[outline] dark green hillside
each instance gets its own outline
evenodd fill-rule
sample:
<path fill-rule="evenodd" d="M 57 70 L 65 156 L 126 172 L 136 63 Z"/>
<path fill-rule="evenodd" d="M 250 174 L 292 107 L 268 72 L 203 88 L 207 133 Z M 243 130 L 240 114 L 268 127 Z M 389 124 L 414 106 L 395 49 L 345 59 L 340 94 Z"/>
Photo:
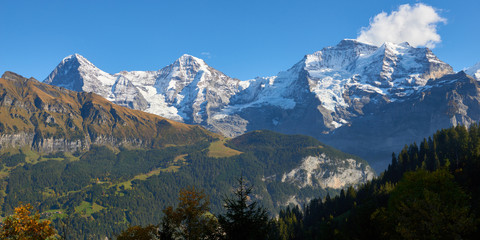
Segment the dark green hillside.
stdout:
<path fill-rule="evenodd" d="M 294 150 L 297 152 L 306 152 L 310 151 L 320 153 L 325 153 L 338 158 L 350 158 L 365 162 L 357 156 L 343 152 L 324 144 L 318 140 L 312 137 L 303 135 L 288 135 L 266 130 L 259 131 L 257 130 L 244 134 L 233 139 L 229 142 L 229 146 L 244 151 L 249 150 L 258 152 L 263 151 L 270 152 L 274 150 Z"/>
<path fill-rule="evenodd" d="M 270 166 L 264 173 L 266 176 L 273 175 L 286 169 L 291 169 L 297 166 L 300 159 L 301 159 L 305 156 L 318 156 L 324 153 L 333 158 L 340 159 L 354 159 L 358 162 L 364 163 L 364 166 L 368 166 L 367 162 L 356 156 L 342 152 L 336 149 L 322 143 L 313 137 L 301 135 L 287 135 L 265 130 L 260 131 L 253 131 L 242 135 L 233 139 L 229 142 L 228 146 L 243 152 L 253 152 L 259 161 Z M 297 161 L 292 161 L 293 158 Z"/>

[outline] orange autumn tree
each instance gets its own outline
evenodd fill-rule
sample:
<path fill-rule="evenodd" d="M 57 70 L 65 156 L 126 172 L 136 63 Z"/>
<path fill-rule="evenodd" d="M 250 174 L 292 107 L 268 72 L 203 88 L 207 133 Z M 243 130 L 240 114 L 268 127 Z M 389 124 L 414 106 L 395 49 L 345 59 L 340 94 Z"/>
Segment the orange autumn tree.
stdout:
<path fill-rule="evenodd" d="M 38 213 L 32 215 L 31 210 L 33 207 L 30 204 L 22 205 L 14 209 L 15 213 L 10 216 L 5 218 L 0 229 L 0 239 L 9 240 L 41 240 L 54 239 L 56 232 L 54 228 L 50 226 L 51 222 L 48 220 L 40 221 L 40 217 Z"/>

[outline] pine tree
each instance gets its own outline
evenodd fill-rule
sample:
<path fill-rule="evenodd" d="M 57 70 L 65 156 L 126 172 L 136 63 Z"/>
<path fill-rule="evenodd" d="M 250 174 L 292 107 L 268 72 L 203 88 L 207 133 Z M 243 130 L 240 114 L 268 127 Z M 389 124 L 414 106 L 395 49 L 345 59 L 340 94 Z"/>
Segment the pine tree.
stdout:
<path fill-rule="evenodd" d="M 226 234 L 227 239 L 237 240 L 238 239 L 249 239 L 253 240 L 258 239 L 267 239 L 270 228 L 270 221 L 266 210 L 262 207 L 258 206 L 258 202 L 250 200 L 250 195 L 252 192 L 252 188 L 246 185 L 242 176 L 238 181 L 238 187 L 234 193 L 234 198 L 224 198 L 226 213 L 227 214 L 219 216 L 219 221 Z"/>

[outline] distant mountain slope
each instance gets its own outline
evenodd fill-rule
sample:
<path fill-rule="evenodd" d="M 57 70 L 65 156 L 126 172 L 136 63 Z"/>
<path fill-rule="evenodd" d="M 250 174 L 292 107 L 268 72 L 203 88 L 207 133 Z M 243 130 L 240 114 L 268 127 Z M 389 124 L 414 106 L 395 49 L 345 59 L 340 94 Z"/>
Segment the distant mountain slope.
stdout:
<path fill-rule="evenodd" d="M 353 155 L 345 153 L 324 144 L 312 137 L 299 135 L 285 135 L 265 130 L 261 131 L 256 130 L 245 134 L 232 139 L 228 145 L 243 152 L 252 152 L 263 162 L 270 166 L 264 171 L 265 177 L 265 181 L 270 182 L 275 181 L 293 184 L 300 188 L 315 187 L 339 189 L 360 182 L 365 182 L 374 177 L 374 171 L 365 160 Z M 290 201 L 294 199 L 301 202 L 302 200 L 292 194 Z M 290 159 L 298 159 L 294 163 Z M 275 152 L 276 157 L 270 156 Z"/>
<path fill-rule="evenodd" d="M 387 156 L 393 152 L 392 148 L 401 149 L 405 142 L 419 142 L 424 138 L 441 129 L 460 125 L 469 126 L 480 121 L 480 83 L 463 72 L 457 74 L 448 75 L 429 83 L 422 88 L 413 92 L 409 98 L 403 101 L 395 102 L 380 107 L 374 112 L 356 119 L 350 126 L 340 128 L 330 135 L 321 136 L 319 139 L 330 145 L 335 146 L 341 150 L 354 153 L 368 159 L 381 159 L 385 161 L 369 162 L 377 169 L 384 169 L 388 165 Z M 371 148 L 377 148 L 373 152 Z"/>
<path fill-rule="evenodd" d="M 212 210 L 217 213 L 221 211 L 223 197 L 229 193 L 237 177 L 243 176 L 255 186 L 255 197 L 274 214 L 282 207 L 289 205 L 302 205 L 313 198 L 338 193 L 341 188 L 362 184 L 373 178 L 375 174 L 367 162 L 355 156 L 343 153 L 324 144 L 312 137 L 296 135 L 289 136 L 269 131 L 254 131 L 230 140 L 199 127 L 177 122 L 152 114 L 116 105 L 95 93 L 77 92 L 39 82 L 34 79 L 28 79 L 11 72 L 5 72 L 0 80 L 0 206 L 2 218 L 7 215 L 21 202 L 35 204 L 44 217 L 52 217 L 58 229 L 66 222 L 69 227 L 69 239 L 104 239 L 126 228 L 129 224 L 140 225 L 159 222 L 162 215 L 161 210 L 175 202 L 178 191 L 183 187 L 195 186 L 206 191 L 211 196 Z"/>
<path fill-rule="evenodd" d="M 478 151 L 480 143 L 480 129 L 478 124 L 472 124 L 469 129 L 464 126 L 452 127 L 440 130 L 422 141 L 405 145 L 393 155 L 390 165 L 379 177 L 356 189 L 351 188 L 333 198 L 315 199 L 306 205 L 305 210 L 289 209 L 280 214 L 282 229 L 289 229 L 285 235 L 293 239 L 454 239 L 476 239 L 480 234 L 479 222 L 480 198 L 480 152 Z"/>
<path fill-rule="evenodd" d="M 0 79 L 0 148 L 9 147 L 29 146 L 42 151 L 72 151 L 88 149 L 91 144 L 106 144 L 114 146 L 128 145 L 149 147 L 170 144 L 189 144 L 213 138 L 215 135 L 200 127 L 179 123 L 154 115 L 116 105 L 93 93 L 80 93 L 42 83 L 34 79 L 26 79 L 14 73 L 6 72 Z"/>

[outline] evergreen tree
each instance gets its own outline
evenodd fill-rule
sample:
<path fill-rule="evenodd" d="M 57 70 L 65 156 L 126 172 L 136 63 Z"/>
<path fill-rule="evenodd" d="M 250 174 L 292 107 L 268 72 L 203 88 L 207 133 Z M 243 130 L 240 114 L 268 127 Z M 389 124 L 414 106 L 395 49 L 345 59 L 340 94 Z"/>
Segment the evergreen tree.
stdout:
<path fill-rule="evenodd" d="M 238 181 L 239 185 L 234 194 L 235 198 L 227 198 L 223 201 L 225 202 L 226 214 L 219 216 L 219 221 L 226 234 L 227 239 L 237 240 L 238 239 L 249 239 L 253 240 L 258 239 L 267 239 L 270 226 L 270 221 L 266 209 L 260 207 L 256 201 L 251 201 L 249 196 L 252 192 L 252 187 L 246 185 L 242 176 Z"/>
<path fill-rule="evenodd" d="M 446 169 L 446 167 L 431 173 L 424 170 L 420 170 L 406 173 L 402 179 L 391 193 L 387 208 L 382 208 L 373 215 L 377 218 L 380 225 L 384 225 L 383 233 L 385 238 L 392 239 L 463 239 L 468 238 L 475 229 L 475 221 L 473 215 L 471 215 L 468 200 L 468 195 L 453 181 L 454 177 Z"/>

